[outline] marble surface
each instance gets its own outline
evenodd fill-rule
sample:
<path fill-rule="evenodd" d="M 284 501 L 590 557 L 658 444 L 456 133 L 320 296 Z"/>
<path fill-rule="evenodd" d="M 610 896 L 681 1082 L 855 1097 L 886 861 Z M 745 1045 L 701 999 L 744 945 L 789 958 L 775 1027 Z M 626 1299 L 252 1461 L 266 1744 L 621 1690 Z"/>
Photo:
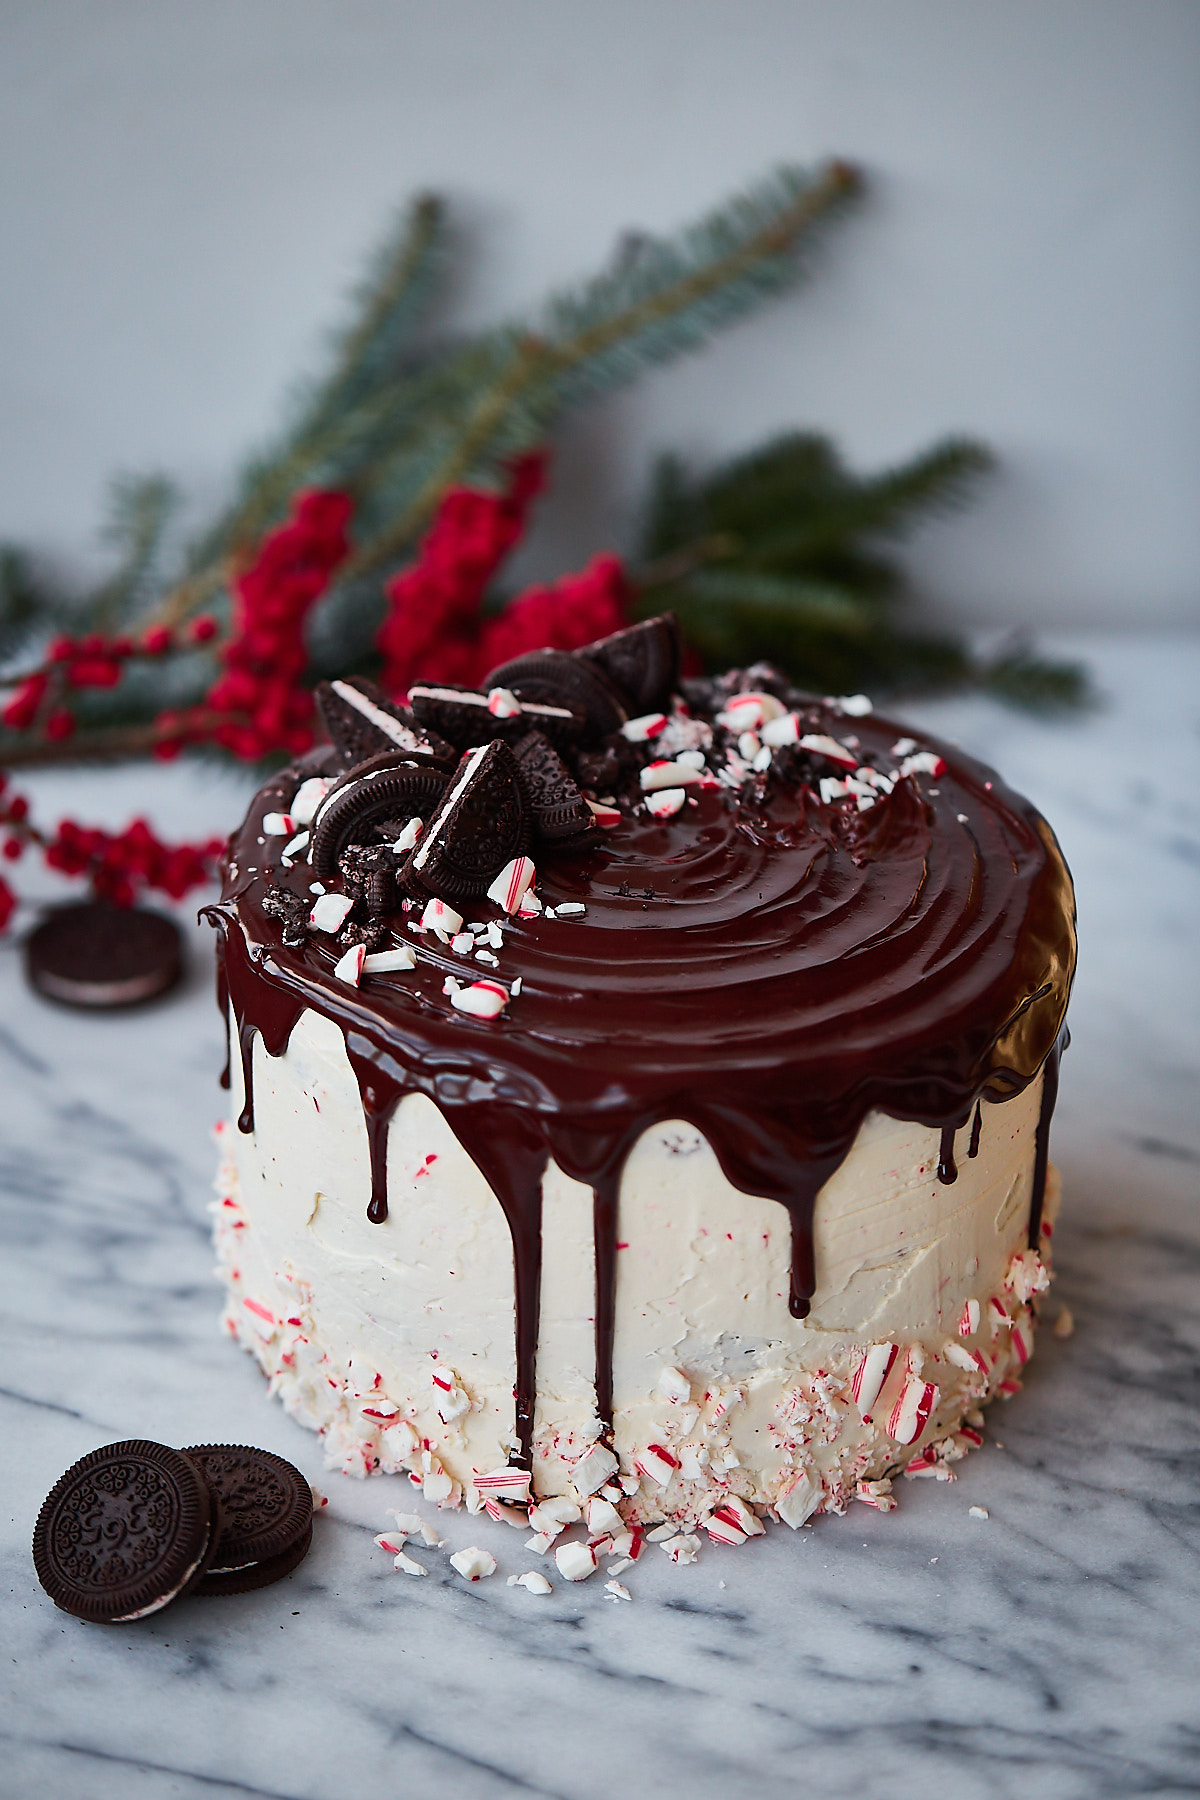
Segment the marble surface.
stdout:
<path fill-rule="evenodd" d="M 951 1485 L 902 1481 L 896 1513 L 853 1512 L 674 1567 L 654 1549 L 626 1576 L 633 1602 L 614 1602 L 597 1579 L 538 1599 L 502 1581 L 531 1562 L 508 1527 L 446 1515 L 449 1545 L 491 1547 L 502 1576 L 470 1587 L 434 1552 L 424 1581 L 397 1574 L 371 1541 L 408 1484 L 324 1474 L 317 1442 L 272 1404 L 252 1363 L 219 1336 L 206 1221 L 221 1045 L 205 934 L 195 931 L 192 974 L 182 995 L 130 1017 L 82 1018 L 30 996 L 11 940 L 0 951 L 0 1214 L 3 1232 L 3 1706 L 0 1710 L 0 1794 L 326 1800 L 368 1793 L 495 1797 L 909 1795 L 1075 1799 L 1200 1793 L 1200 992 L 1199 644 L 1193 639 L 1080 641 L 1105 703 L 1082 721 L 1034 722 L 975 698 L 910 707 L 908 713 L 991 759 L 1040 803 L 1058 830 L 1079 889 L 1081 962 L 1054 1144 L 1067 1189 L 1048 1320 L 1067 1302 L 1077 1331 L 1061 1341 L 1044 1328 L 1023 1394 L 994 1411 L 988 1441 Z M 40 1499 L 64 1466 L 97 1444 L 124 1436 L 257 1442 L 290 1456 L 330 1495 L 308 1561 L 284 1584 L 236 1599 L 188 1602 L 135 1628 L 91 1628 L 56 1612 L 35 1581 L 27 1544 Z M 117 820 L 140 808 L 178 834 L 231 825 L 245 785 L 192 767 L 54 776 L 29 784 L 46 810 Z"/>

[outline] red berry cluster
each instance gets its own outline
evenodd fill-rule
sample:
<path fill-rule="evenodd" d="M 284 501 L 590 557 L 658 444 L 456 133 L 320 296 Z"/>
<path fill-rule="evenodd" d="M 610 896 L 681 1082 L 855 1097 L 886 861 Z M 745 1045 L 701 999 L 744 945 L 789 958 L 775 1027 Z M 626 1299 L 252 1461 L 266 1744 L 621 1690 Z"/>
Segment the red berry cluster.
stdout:
<path fill-rule="evenodd" d="M 545 458 L 532 453 L 512 463 L 506 493 L 489 493 L 463 487 L 447 489 L 419 549 L 417 562 L 393 578 L 385 590 L 389 611 L 375 641 L 384 658 L 381 682 L 390 693 L 404 695 L 413 681 L 422 677 L 469 682 L 476 672 L 480 607 L 488 583 L 523 533 L 530 504 L 545 483 Z"/>
<path fill-rule="evenodd" d="M 545 458 L 533 453 L 512 463 L 507 491 L 499 495 L 460 487 L 446 492 L 414 564 L 386 586 L 389 612 L 376 641 L 384 656 L 383 686 L 401 698 L 415 678 L 425 677 L 472 684 L 490 668 L 528 650 L 547 647 L 570 650 L 620 628 L 626 621 L 627 580 L 617 557 L 597 557 L 582 573 L 565 577 L 552 586 L 529 589 L 494 617 L 480 618 L 480 608 L 488 583 L 523 533 L 530 504 L 544 484 Z"/>
<path fill-rule="evenodd" d="M 348 495 L 332 491 L 307 491 L 296 496 L 291 518 L 264 538 L 252 563 L 236 578 L 233 631 L 221 654 L 223 670 L 194 714 L 160 715 L 164 749 L 201 736 L 216 741 L 241 758 L 252 761 L 279 749 L 295 755 L 313 743 L 311 691 L 302 684 L 309 657 L 303 635 L 307 616 L 350 549 L 348 527 L 353 505 Z"/>
<path fill-rule="evenodd" d="M 223 844 L 220 838 L 197 845 L 170 845 L 159 839 L 145 820 L 138 818 L 117 835 L 95 828 L 85 828 L 70 820 L 62 820 L 44 852 L 46 864 L 67 875 L 88 874 L 97 897 L 119 905 L 131 905 L 143 888 L 160 891 L 177 900 L 211 879 Z"/>
<path fill-rule="evenodd" d="M 47 649 L 45 665 L 21 680 L 0 712 L 0 722 L 13 731 L 29 731 L 39 719 L 44 736 L 54 742 L 70 738 L 75 728 L 75 716 L 61 700 L 68 691 L 92 688 L 112 688 L 119 682 L 126 662 L 135 657 L 160 657 L 183 643 L 202 644 L 216 635 L 218 622 L 206 614 L 193 620 L 180 635 L 165 627 L 152 627 L 139 637 L 91 633 L 77 639 L 65 635 L 54 638 Z"/>
<path fill-rule="evenodd" d="M 0 770 L 0 827 L 4 832 L 0 853 L 6 861 L 17 862 L 31 845 L 41 850 L 46 863 L 65 875 L 87 875 L 97 896 L 119 905 L 131 905 L 143 888 L 155 889 L 177 900 L 213 878 L 223 842 L 218 838 L 196 845 L 170 845 L 159 839 L 145 820 L 139 818 L 118 834 L 63 820 L 49 838 L 32 823 L 27 798 L 7 791 L 7 777 Z M 12 888 L 0 877 L 0 933 L 10 922 L 17 900 Z"/>

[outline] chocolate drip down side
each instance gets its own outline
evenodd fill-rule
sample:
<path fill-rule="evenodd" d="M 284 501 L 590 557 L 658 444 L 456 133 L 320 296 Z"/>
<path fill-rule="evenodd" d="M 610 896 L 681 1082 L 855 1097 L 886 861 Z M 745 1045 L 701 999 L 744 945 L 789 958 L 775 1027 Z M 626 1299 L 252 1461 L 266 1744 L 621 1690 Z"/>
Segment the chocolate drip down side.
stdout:
<path fill-rule="evenodd" d="M 253 1129 L 252 1037 L 277 1057 L 306 1007 L 339 1025 L 359 1087 L 371 1156 L 371 1220 L 386 1220 L 386 1128 L 402 1095 L 421 1092 L 435 1103 L 499 1200 L 513 1241 L 516 1351 L 515 1422 L 523 1462 L 532 1461 L 541 1271 L 541 1182 L 549 1159 L 592 1191 L 597 1410 L 611 1429 L 619 1188 L 626 1155 L 648 1127 L 682 1118 L 705 1136 L 732 1186 L 786 1206 L 791 1222 L 790 1313 L 804 1318 L 815 1289 L 812 1224 L 815 1201 L 873 1109 L 940 1131 L 939 1179 L 955 1179 L 954 1135 L 973 1118 L 968 1156 L 978 1153 L 982 1098 L 1003 1103 L 1045 1072 L 1030 1224 L 1033 1243 L 1040 1223 L 1059 1042 L 1075 959 L 1071 884 L 1052 834 L 1032 808 L 972 759 L 940 746 L 948 766 L 931 793 L 906 780 L 880 806 L 856 816 L 817 806 L 809 790 L 741 804 L 727 793 L 699 790 L 676 819 L 635 811 L 604 841 L 538 869 L 544 899 L 582 903 L 582 917 L 507 919 L 499 980 L 521 975 L 522 987 L 499 1019 L 467 1018 L 448 1004 L 443 981 L 464 966 L 432 942 L 417 941 L 417 968 L 355 988 L 334 978 L 337 945 L 317 938 L 289 947 L 261 900 L 270 881 L 306 894 L 308 870 L 274 867 L 261 835 L 261 794 L 229 853 L 240 885 L 204 914 L 222 930 L 226 987 L 246 1079 L 242 1130 Z M 898 729 L 875 717 L 853 721 L 868 750 L 887 745 Z M 309 765 L 278 779 L 300 781 Z"/>

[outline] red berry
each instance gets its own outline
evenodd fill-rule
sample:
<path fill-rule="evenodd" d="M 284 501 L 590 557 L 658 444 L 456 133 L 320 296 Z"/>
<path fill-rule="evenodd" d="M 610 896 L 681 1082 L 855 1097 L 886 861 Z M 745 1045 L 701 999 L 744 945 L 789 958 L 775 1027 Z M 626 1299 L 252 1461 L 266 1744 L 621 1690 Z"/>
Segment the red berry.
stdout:
<path fill-rule="evenodd" d="M 72 735 L 76 726 L 75 716 L 66 708 L 58 708 L 51 712 L 45 722 L 45 736 L 52 741 L 64 741 Z"/>
<path fill-rule="evenodd" d="M 152 656 L 162 655 L 170 649 L 173 641 L 173 635 L 170 629 L 164 626 L 156 626 L 143 633 L 142 642 L 142 649 L 145 654 Z"/>

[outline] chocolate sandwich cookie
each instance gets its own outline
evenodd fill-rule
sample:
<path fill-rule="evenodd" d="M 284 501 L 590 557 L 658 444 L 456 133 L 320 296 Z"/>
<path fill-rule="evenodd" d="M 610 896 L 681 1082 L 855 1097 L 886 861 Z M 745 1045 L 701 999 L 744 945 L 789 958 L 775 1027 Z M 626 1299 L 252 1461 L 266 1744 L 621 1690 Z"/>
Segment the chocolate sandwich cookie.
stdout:
<path fill-rule="evenodd" d="M 455 749 L 436 733 L 422 728 L 409 710 L 395 705 L 381 689 L 364 677 L 319 683 L 315 691 L 316 706 L 335 748 L 347 768 L 386 752 L 404 754 L 419 763 L 450 770 L 456 759 Z"/>
<path fill-rule="evenodd" d="M 119 1008 L 153 999 L 175 986 L 182 974 L 182 941 L 178 929 L 171 919 L 152 911 L 93 902 L 57 908 L 30 934 L 25 947 L 27 974 L 32 985 L 45 996 L 71 1006 L 93 1009 Z"/>
<path fill-rule="evenodd" d="M 205 1445 L 188 1448 L 185 1453 L 202 1471 L 220 1504 L 222 1525 L 212 1562 L 196 1590 L 199 1596 L 230 1595 L 266 1586 L 290 1573 L 303 1559 L 312 1543 L 313 1493 L 303 1474 L 284 1458 L 260 1449 L 238 1445 Z"/>
<path fill-rule="evenodd" d="M 432 768 L 417 767 L 400 753 L 375 757 L 340 778 L 323 800 L 312 823 L 308 857 L 315 875 L 327 880 L 338 872 L 339 860 L 350 844 L 371 844 L 381 842 L 381 827 L 391 823 L 398 833 L 413 816 L 426 821 L 437 808 L 450 782 L 445 772 Z"/>
<path fill-rule="evenodd" d="M 509 861 L 527 852 L 531 831 L 521 774 L 513 753 L 503 741 L 497 739 L 465 752 L 440 806 L 403 868 L 400 880 L 413 894 L 427 893 L 451 901 L 482 895 Z"/>
<path fill-rule="evenodd" d="M 595 833 L 594 817 L 577 784 L 551 745 L 539 731 L 531 731 L 516 743 L 514 753 L 524 785 L 535 833 L 546 843 L 564 846 Z"/>
<path fill-rule="evenodd" d="M 520 656 L 493 669 L 484 683 L 489 689 L 500 687 L 512 691 L 528 714 L 536 706 L 565 708 L 577 711 L 583 715 L 585 738 L 596 740 L 618 730 L 628 715 L 621 697 L 601 667 L 573 654 L 545 649 Z M 525 723 L 545 731 L 542 721 L 533 715 Z"/>
<path fill-rule="evenodd" d="M 132 1440 L 108 1445 L 90 1453 L 65 1472 L 42 1505 L 33 1535 L 33 1558 L 39 1582 L 59 1608 L 89 1622 L 123 1624 L 154 1614 L 196 1587 L 210 1566 L 221 1533 L 221 1510 L 198 1464 L 184 1453 L 150 1441 Z"/>
<path fill-rule="evenodd" d="M 576 653 L 578 657 L 598 667 L 624 697 L 634 717 L 666 707 L 679 682 L 681 662 L 681 643 L 678 623 L 673 613 L 664 613 L 593 642 Z"/>

